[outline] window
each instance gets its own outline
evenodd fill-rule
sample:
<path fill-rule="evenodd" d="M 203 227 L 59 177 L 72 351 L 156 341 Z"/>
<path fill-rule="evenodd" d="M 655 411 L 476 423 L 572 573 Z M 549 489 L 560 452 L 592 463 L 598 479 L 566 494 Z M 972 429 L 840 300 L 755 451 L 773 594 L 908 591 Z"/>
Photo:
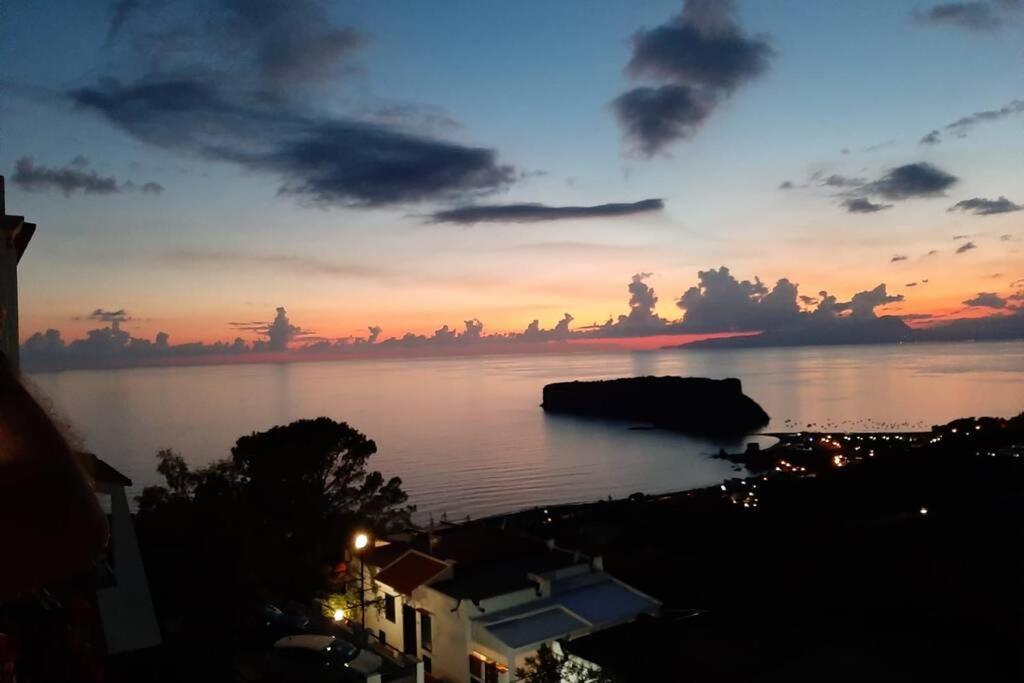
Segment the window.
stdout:
<path fill-rule="evenodd" d="M 379 630 L 378 633 L 378 637 L 379 641 L 382 645 L 386 645 L 386 634 L 384 630 Z"/>
<path fill-rule="evenodd" d="M 475 681 L 483 681 L 483 670 L 484 662 L 473 654 L 469 654 L 469 668 L 471 679 Z"/>
<path fill-rule="evenodd" d="M 385 594 L 384 601 L 385 618 L 392 623 L 396 623 L 396 603 L 395 596 L 389 594 Z"/>
<path fill-rule="evenodd" d="M 430 615 L 424 612 L 420 612 L 420 638 L 422 650 L 431 651 L 432 647 L 432 625 Z"/>
<path fill-rule="evenodd" d="M 432 659 L 428 656 L 424 656 L 422 659 L 424 665 L 424 669 L 425 673 L 432 673 Z"/>

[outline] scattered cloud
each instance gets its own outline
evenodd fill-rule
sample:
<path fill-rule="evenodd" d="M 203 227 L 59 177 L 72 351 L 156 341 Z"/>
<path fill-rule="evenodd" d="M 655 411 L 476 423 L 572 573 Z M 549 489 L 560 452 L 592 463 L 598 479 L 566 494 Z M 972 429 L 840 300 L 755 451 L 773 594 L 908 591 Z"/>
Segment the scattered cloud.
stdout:
<path fill-rule="evenodd" d="M 826 176 L 817 173 L 812 177 L 824 186 L 841 188 L 860 187 L 864 185 L 867 181 L 861 178 L 850 177 L 839 174 L 833 174 Z"/>
<path fill-rule="evenodd" d="M 976 215 L 991 215 L 1019 211 L 1024 209 L 1022 206 L 1011 201 L 1004 196 L 1000 196 L 996 199 L 990 199 L 977 197 L 964 200 L 958 202 L 949 209 L 950 212 L 959 210 L 961 211 L 974 213 Z"/>
<path fill-rule="evenodd" d="M 867 198 L 859 197 L 857 198 L 851 198 L 843 201 L 843 205 L 846 207 L 848 212 L 853 213 L 873 213 L 882 211 L 891 208 L 892 204 L 873 203 Z"/>
<path fill-rule="evenodd" d="M 978 32 L 993 32 L 1005 28 L 1022 6 L 1021 0 L 968 0 L 943 3 L 924 9 L 915 10 L 913 16 L 919 23 L 947 25 Z"/>
<path fill-rule="evenodd" d="M 892 263 L 909 260 L 907 255 L 895 255 L 891 257 L 890 262 L 891 263 Z"/>
<path fill-rule="evenodd" d="M 89 161 L 83 155 L 78 155 L 63 167 L 50 167 L 36 164 L 32 157 L 24 156 L 15 161 L 15 170 L 10 180 L 14 185 L 27 192 L 47 192 L 51 190 L 58 190 L 66 197 L 79 192 L 86 194 L 107 195 L 135 189 L 136 185 L 132 181 L 120 182 L 113 176 L 104 176 L 89 168 Z M 158 183 L 148 182 L 142 186 L 141 191 L 146 194 L 158 194 L 164 190 Z"/>
<path fill-rule="evenodd" d="M 1010 234 L 1003 234 L 999 236 L 1000 241 L 1011 241 L 1012 239 L 1012 235 Z"/>
<path fill-rule="evenodd" d="M 473 205 L 438 211 L 431 215 L 432 222 L 447 222 L 465 224 L 473 224 L 483 222 L 513 222 L 517 223 L 626 216 L 659 211 L 665 207 L 662 199 L 647 199 L 630 203 L 612 203 L 589 206 L 554 206 L 532 203 L 497 205 Z"/>
<path fill-rule="evenodd" d="M 957 120 L 945 126 L 947 130 L 958 136 L 962 136 L 978 124 L 998 121 L 1016 115 L 1024 114 L 1024 100 L 1014 100 L 998 109 L 978 111 Z"/>
<path fill-rule="evenodd" d="M 99 308 L 95 308 L 89 315 L 85 317 L 86 319 L 110 323 L 118 323 L 129 321 L 132 319 L 124 309 L 110 310 Z"/>
<path fill-rule="evenodd" d="M 941 134 L 939 130 L 935 129 L 926 134 L 919 140 L 920 144 L 925 144 L 930 145 L 939 144 L 941 141 Z"/>
<path fill-rule="evenodd" d="M 644 154 L 649 156 L 663 150 L 674 141 L 692 137 L 718 106 L 743 84 L 756 78 L 766 71 L 774 52 L 765 39 L 747 35 L 737 23 L 734 3 L 730 0 L 687 0 L 681 14 L 654 29 L 638 31 L 633 38 L 633 53 L 626 69 L 631 78 L 648 79 L 660 84 L 656 87 L 640 86 L 627 91 L 613 101 L 612 106 L 629 140 Z"/>
<path fill-rule="evenodd" d="M 862 190 L 868 194 L 877 194 L 889 200 L 902 200 L 910 198 L 943 196 L 946 190 L 957 182 L 958 178 L 926 162 L 917 162 L 889 169 L 880 179 L 862 186 Z"/>
<path fill-rule="evenodd" d="M 968 241 L 958 247 L 955 251 L 956 254 L 962 254 L 968 251 L 972 250 L 977 249 L 977 245 L 972 241 Z"/>
<path fill-rule="evenodd" d="M 796 186 L 790 181 L 783 181 L 778 187 L 779 190 L 787 190 L 792 189 Z"/>
<path fill-rule="evenodd" d="M 961 302 L 965 305 L 971 307 L 984 307 L 1000 309 L 1007 307 L 1007 300 L 992 292 L 980 292 L 974 297 Z"/>

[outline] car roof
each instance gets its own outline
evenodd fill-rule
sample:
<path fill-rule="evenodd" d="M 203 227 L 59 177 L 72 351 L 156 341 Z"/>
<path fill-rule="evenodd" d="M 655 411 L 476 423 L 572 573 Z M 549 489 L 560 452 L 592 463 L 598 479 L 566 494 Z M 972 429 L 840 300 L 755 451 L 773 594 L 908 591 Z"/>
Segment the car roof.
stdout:
<path fill-rule="evenodd" d="M 322 651 L 334 643 L 335 637 L 329 635 L 303 634 L 284 637 L 275 642 L 274 648 L 292 648 L 318 651 Z"/>

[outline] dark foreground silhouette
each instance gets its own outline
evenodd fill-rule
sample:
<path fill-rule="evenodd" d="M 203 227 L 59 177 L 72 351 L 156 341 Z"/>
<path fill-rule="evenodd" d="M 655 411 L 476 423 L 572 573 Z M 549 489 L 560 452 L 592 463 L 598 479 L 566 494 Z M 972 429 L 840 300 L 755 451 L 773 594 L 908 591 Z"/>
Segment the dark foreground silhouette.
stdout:
<path fill-rule="evenodd" d="M 727 436 L 747 434 L 768 425 L 769 416 L 755 401 L 743 394 L 740 380 L 733 378 L 719 380 L 691 377 L 649 377 L 644 377 L 585 382 L 579 381 L 549 384 L 544 387 L 542 408 L 549 412 L 647 422 L 657 426 L 690 434 Z"/>

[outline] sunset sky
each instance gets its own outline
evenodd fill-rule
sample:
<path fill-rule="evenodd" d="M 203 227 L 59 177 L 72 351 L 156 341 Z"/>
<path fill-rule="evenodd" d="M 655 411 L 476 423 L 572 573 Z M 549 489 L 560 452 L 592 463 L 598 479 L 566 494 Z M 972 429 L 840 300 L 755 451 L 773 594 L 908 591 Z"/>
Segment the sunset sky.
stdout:
<path fill-rule="evenodd" d="M 268 322 L 282 305 L 293 324 L 326 339 L 362 336 L 378 325 L 386 338 L 482 320 L 486 332 L 522 331 L 536 318 L 546 330 L 570 312 L 576 328 L 626 313 L 634 274 L 657 292 L 656 314 L 673 321 L 684 314 L 676 302 L 704 270 L 726 266 L 739 280 L 792 281 L 806 297 L 825 290 L 843 300 L 880 285 L 904 299 L 878 309 L 878 314 L 989 315 L 1011 311 L 1024 274 L 1024 61 L 1024 7 L 1012 0 L 967 3 L 754 1 L 727 3 L 660 1 L 462 2 L 203 2 L 40 0 L 4 3 L 0 166 L 7 177 L 7 211 L 26 215 L 40 227 L 21 265 L 21 338 L 54 327 L 69 341 L 98 326 L 94 310 L 125 311 L 123 327 L 139 338 L 168 332 L 172 343 L 258 337 L 231 322 Z M 520 204 L 594 209 L 548 211 Z"/>

